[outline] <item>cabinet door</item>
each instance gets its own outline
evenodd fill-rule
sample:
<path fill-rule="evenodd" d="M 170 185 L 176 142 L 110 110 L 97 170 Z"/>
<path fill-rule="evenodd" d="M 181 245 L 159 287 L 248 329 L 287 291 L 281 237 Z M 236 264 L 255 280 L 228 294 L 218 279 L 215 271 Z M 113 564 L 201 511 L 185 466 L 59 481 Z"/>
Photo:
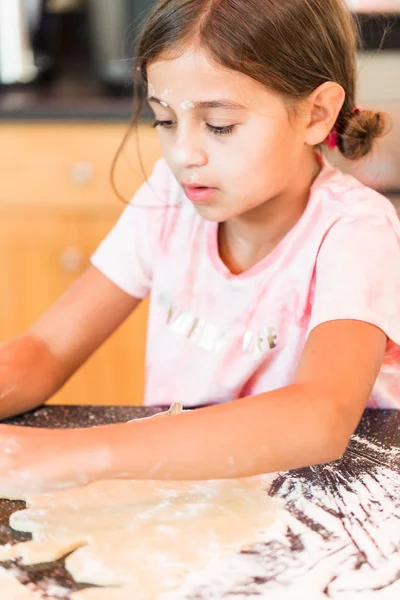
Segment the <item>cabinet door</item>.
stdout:
<path fill-rule="evenodd" d="M 118 215 L 114 213 L 97 215 L 90 211 L 86 217 L 81 213 L 77 214 L 28 208 L 16 210 L 0 211 L 0 339 L 5 340 L 26 330 L 65 290 L 88 265 L 91 253 L 113 225 Z M 50 401 L 54 403 L 71 404 L 139 404 L 143 402 L 144 382 L 144 360 L 148 302 L 144 301 L 127 320 L 80 369 Z"/>
<path fill-rule="evenodd" d="M 125 124 L 28 123 L 0 124 L 0 206 L 11 205 L 15 207 L 42 206 L 50 210 L 63 208 L 67 211 L 122 209 L 125 204 L 115 196 L 110 183 L 112 162 L 129 126 Z M 149 124 L 141 123 L 137 130 L 132 131 L 115 165 L 115 182 L 119 193 L 127 202 L 150 175 L 154 163 L 163 154 L 156 132 Z"/>

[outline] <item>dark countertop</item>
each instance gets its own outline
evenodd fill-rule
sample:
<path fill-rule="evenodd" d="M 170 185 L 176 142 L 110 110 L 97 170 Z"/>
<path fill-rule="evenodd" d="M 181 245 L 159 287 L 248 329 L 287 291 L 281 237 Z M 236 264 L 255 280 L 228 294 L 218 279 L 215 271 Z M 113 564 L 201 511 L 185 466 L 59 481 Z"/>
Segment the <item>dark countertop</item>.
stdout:
<path fill-rule="evenodd" d="M 0 87 L 0 122 L 15 121 L 78 121 L 127 122 L 133 117 L 134 101 L 133 95 L 127 90 L 123 93 L 114 94 L 99 83 L 85 64 L 80 67 L 76 65 L 70 70 L 63 72 L 52 80 L 35 85 L 25 86 Z M 140 121 L 147 121 L 153 119 L 153 114 L 149 106 L 145 102 Z"/>
<path fill-rule="evenodd" d="M 288 520 L 267 541 L 237 555 L 215 577 L 215 573 L 205 576 L 179 597 L 194 600 L 206 600 L 245 596 L 263 598 L 284 598 L 283 592 L 290 589 L 289 599 L 314 600 L 314 587 L 319 590 L 318 600 L 329 598 L 344 600 L 369 600 L 370 596 L 375 600 L 399 597 L 400 577 L 400 411 L 366 411 L 342 459 L 333 463 L 277 474 L 268 494 L 283 500 L 287 509 Z M 43 427 L 81 427 L 126 421 L 158 412 L 156 408 L 84 406 L 46 406 L 10 421 L 19 425 Z M 42 591 L 52 589 L 53 593 L 46 598 L 68 598 L 68 590 L 75 590 L 82 586 L 75 584 L 60 560 L 54 564 L 31 567 L 16 566 L 20 581 L 33 583 Z M 23 502 L 0 501 L 0 544 L 29 539 L 30 535 L 13 532 L 7 524 L 10 513 L 25 507 Z M 298 583 L 298 593 L 289 586 Z M 305 585 L 309 586 L 305 595 Z"/>
<path fill-rule="evenodd" d="M 133 99 L 114 97 L 103 95 L 93 95 L 72 97 L 53 97 L 43 93 L 43 90 L 34 90 L 30 91 L 10 91 L 0 95 L 0 122 L 19 122 L 23 121 L 36 122 L 51 122 L 55 121 L 72 122 L 82 121 L 87 122 L 128 122 L 133 115 Z M 140 117 L 141 122 L 149 121 L 153 118 L 150 109 L 145 106 Z"/>

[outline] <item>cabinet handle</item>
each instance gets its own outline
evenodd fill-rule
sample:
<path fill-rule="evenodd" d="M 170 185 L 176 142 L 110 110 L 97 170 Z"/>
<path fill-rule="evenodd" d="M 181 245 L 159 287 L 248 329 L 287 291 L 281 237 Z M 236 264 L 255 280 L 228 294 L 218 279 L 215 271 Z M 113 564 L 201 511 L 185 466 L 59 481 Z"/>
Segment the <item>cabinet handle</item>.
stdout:
<path fill-rule="evenodd" d="M 80 185 L 89 182 L 93 178 L 94 170 L 93 165 L 89 162 L 85 162 L 81 161 L 83 162 L 78 162 L 73 165 L 72 170 L 72 178 L 73 182 Z"/>
<path fill-rule="evenodd" d="M 61 252 L 60 259 L 60 265 L 63 270 L 69 273 L 76 273 L 80 271 L 83 265 L 83 254 L 81 250 L 77 247 L 68 247 Z"/>

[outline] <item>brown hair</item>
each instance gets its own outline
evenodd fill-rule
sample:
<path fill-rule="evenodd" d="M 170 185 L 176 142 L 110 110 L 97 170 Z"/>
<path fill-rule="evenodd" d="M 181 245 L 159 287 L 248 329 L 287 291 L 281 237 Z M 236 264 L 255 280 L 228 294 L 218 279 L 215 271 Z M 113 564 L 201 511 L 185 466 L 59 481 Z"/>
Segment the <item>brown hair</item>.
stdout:
<path fill-rule="evenodd" d="M 164 59 L 178 57 L 188 46 L 202 48 L 217 65 L 243 73 L 281 95 L 288 105 L 294 107 L 297 101 L 304 99 L 317 87 L 327 81 L 337 82 L 344 88 L 346 96 L 335 126 L 338 148 L 345 157 L 352 160 L 363 157 L 371 150 L 374 140 L 386 132 L 386 115 L 372 110 L 355 111 L 357 74 L 356 54 L 358 38 L 357 26 L 343 0 L 158 0 L 143 25 L 137 41 L 135 82 L 135 98 L 139 102 L 132 122 L 137 125 L 147 89 L 147 66 L 161 57 Z"/>

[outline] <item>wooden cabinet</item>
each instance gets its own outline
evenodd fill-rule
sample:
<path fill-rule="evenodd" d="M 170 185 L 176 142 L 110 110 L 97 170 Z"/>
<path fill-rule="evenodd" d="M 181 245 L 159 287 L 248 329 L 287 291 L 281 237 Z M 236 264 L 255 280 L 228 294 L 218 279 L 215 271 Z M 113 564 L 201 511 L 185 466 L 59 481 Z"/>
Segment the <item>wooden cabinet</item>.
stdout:
<path fill-rule="evenodd" d="M 89 264 L 90 255 L 114 224 L 126 204 L 113 193 L 110 181 L 111 162 L 127 128 L 119 124 L 49 124 L 13 123 L 0 126 L 0 340 L 5 340 L 24 331 L 48 308 Z M 147 317 L 147 301 L 143 303 L 49 402 L 71 404 L 137 404 L 142 402 L 144 387 L 144 358 Z M 156 159 L 162 154 L 156 134 L 149 125 L 140 124 L 137 135 L 133 134 L 117 164 L 116 181 L 121 194 L 128 200 L 148 176 Z M 137 141 L 145 173 L 141 171 Z"/>

